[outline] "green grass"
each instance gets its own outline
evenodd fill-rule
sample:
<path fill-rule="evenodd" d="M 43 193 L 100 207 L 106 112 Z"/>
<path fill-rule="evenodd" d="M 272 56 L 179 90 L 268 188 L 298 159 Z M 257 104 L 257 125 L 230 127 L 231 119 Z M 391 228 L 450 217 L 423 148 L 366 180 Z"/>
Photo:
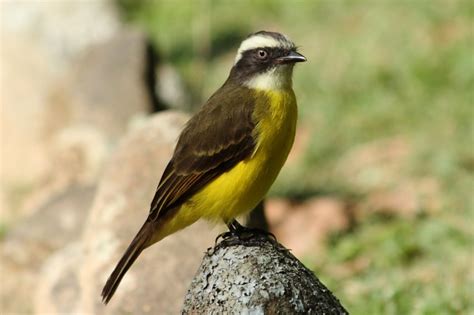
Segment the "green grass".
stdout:
<path fill-rule="evenodd" d="M 355 232 L 334 238 L 331 243 L 327 258 L 317 267 L 316 272 L 328 286 L 337 292 L 343 303 L 354 314 L 466 314 L 467 310 L 472 310 L 473 279 L 472 256 L 468 249 L 473 240 L 466 231 L 470 226 L 466 225 L 461 229 L 451 222 L 446 222 L 450 218 L 421 218 L 408 222 L 404 220 L 381 221 L 376 218 L 363 223 Z"/>
<path fill-rule="evenodd" d="M 428 177 L 439 184 L 439 208 L 435 211 L 424 204 L 419 204 L 421 216 L 411 219 L 396 216 L 390 219 L 369 216 L 358 223 L 354 230 L 333 237 L 324 256 L 312 263 L 315 270 L 353 314 L 474 314 L 473 236 L 474 202 L 472 195 L 474 184 L 473 122 L 474 118 L 474 42 L 473 33 L 474 1 L 426 0 L 344 1 L 179 1 L 141 1 L 119 0 L 125 19 L 145 29 L 163 56 L 178 68 L 188 86 L 194 109 L 223 82 L 230 68 L 238 42 L 248 33 L 264 28 L 285 32 L 299 45 L 309 62 L 296 66 L 294 84 L 300 107 L 300 125 L 309 128 L 311 136 L 308 147 L 300 162 L 286 167 L 271 194 L 285 196 L 307 196 L 313 193 L 331 194 L 341 198 L 356 196 L 356 200 L 372 193 L 375 188 L 364 182 L 356 184 L 351 176 L 341 176 L 340 170 L 353 150 L 384 139 L 401 139 L 409 148 L 408 154 L 397 161 L 397 172 L 385 173 L 391 185 Z M 349 272 L 353 265 L 363 265 L 357 271 Z"/>

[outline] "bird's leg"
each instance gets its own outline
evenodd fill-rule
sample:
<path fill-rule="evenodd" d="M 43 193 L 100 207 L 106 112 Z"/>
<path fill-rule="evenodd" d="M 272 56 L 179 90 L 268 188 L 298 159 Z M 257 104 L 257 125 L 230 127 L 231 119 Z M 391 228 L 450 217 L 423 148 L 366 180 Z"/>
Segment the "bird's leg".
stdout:
<path fill-rule="evenodd" d="M 272 233 L 265 230 L 260 229 L 256 228 L 251 228 L 243 226 L 236 220 L 235 219 L 230 222 L 227 225 L 229 229 L 230 233 L 231 233 L 235 235 L 240 239 L 244 239 L 243 240 L 251 238 L 254 234 L 269 236 L 275 240 L 276 240 L 276 237 Z"/>
<path fill-rule="evenodd" d="M 228 226 L 229 231 L 219 234 L 216 238 L 215 242 L 216 244 L 221 237 L 224 241 L 228 241 L 231 239 L 239 240 L 241 239 L 241 235 L 245 233 L 247 230 L 247 228 L 241 225 L 237 220 L 233 219 L 232 221 L 226 222 L 227 228 Z"/>
<path fill-rule="evenodd" d="M 228 227 L 230 232 L 236 234 L 243 231 L 247 229 L 247 228 L 241 225 L 237 220 L 233 219 L 233 220 L 228 223 L 227 222 L 227 227 Z"/>
<path fill-rule="evenodd" d="M 227 239 L 238 237 L 238 229 L 243 228 L 236 220 L 231 220 L 233 221 L 225 222 L 229 230 L 218 235 L 215 240 L 215 244 L 217 244 L 218 240 L 221 238 L 224 240 L 229 240 Z"/>

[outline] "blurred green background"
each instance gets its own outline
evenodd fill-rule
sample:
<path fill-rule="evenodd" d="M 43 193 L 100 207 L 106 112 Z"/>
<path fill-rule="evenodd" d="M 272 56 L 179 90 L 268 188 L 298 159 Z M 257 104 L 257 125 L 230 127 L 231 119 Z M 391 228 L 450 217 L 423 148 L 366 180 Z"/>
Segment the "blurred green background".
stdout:
<path fill-rule="evenodd" d="M 300 132 L 305 134 L 303 148 L 297 163 L 289 163 L 272 190 L 272 195 L 301 200 L 317 195 L 331 196 L 350 202 L 362 217 L 356 214 L 352 228 L 331 237 L 325 253 L 307 257 L 307 263 L 353 314 L 474 314 L 473 221 L 474 214 L 473 185 L 474 158 L 473 145 L 473 89 L 474 77 L 473 22 L 474 2 L 441 0 L 331 1 L 151 1 L 118 0 L 125 21 L 146 31 L 161 57 L 176 66 L 191 94 L 190 110 L 195 110 L 226 78 L 239 42 L 249 33 L 263 29 L 284 32 L 295 42 L 308 60 L 307 64 L 298 65 L 294 77 L 294 88 L 298 97 L 300 112 L 299 122 Z M 366 211 L 364 200 L 390 189 L 411 193 L 415 191 L 418 197 L 409 215 L 403 215 L 404 193 L 389 211 Z"/>

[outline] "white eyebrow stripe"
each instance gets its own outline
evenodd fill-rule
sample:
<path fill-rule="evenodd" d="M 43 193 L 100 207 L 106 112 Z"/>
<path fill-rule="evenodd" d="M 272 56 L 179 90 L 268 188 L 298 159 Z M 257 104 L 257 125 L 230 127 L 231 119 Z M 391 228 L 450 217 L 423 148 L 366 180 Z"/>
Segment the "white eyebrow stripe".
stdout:
<path fill-rule="evenodd" d="M 256 36 L 253 36 L 243 41 L 240 46 L 238 52 L 240 53 L 244 51 L 261 47 L 276 47 L 280 45 L 280 42 L 272 37 L 260 35 Z"/>
<path fill-rule="evenodd" d="M 270 36 L 260 35 L 255 35 L 243 41 L 238 50 L 235 60 L 235 64 L 241 59 L 244 51 L 250 50 L 262 47 L 277 47 L 292 48 L 292 42 L 286 42 L 280 41 Z"/>

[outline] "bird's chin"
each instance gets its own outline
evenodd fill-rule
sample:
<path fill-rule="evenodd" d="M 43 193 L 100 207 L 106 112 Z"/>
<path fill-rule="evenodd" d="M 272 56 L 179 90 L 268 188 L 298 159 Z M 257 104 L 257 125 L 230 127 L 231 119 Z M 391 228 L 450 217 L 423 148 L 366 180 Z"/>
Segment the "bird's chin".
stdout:
<path fill-rule="evenodd" d="M 275 67 L 275 72 L 277 72 L 281 74 L 290 75 L 292 74 L 292 71 L 294 67 L 295 63 L 280 63 L 282 64 L 277 64 Z"/>
<path fill-rule="evenodd" d="M 280 64 L 273 67 L 266 71 L 256 75 L 247 81 L 245 85 L 251 88 L 262 90 L 279 90 L 284 89 L 291 88 L 291 80 L 293 69 L 293 64 Z"/>
<path fill-rule="evenodd" d="M 287 62 L 283 63 L 277 63 L 272 67 L 272 71 L 275 72 L 284 72 L 291 71 L 295 65 L 295 63 L 293 62 Z"/>

